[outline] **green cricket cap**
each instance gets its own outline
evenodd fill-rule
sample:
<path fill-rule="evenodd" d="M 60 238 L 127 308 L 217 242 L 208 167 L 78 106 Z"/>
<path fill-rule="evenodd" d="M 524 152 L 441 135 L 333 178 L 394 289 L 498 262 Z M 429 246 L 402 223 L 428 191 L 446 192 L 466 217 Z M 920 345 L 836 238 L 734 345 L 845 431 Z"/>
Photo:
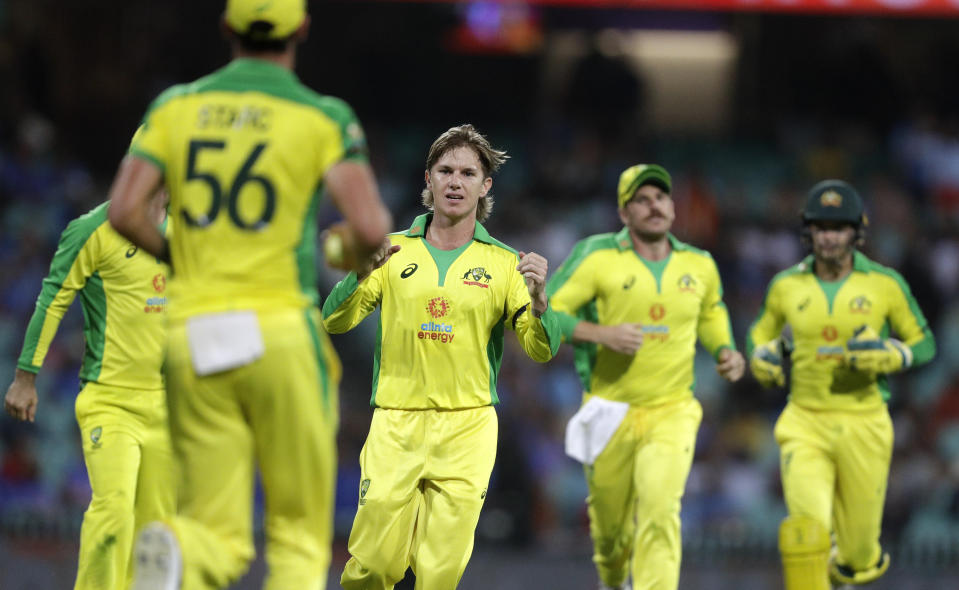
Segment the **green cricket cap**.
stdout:
<path fill-rule="evenodd" d="M 848 223 L 858 226 L 867 224 L 863 203 L 857 191 L 849 184 L 840 180 L 831 179 L 819 182 L 810 189 L 802 213 L 802 222 L 806 224 L 816 221 L 831 221 Z"/>

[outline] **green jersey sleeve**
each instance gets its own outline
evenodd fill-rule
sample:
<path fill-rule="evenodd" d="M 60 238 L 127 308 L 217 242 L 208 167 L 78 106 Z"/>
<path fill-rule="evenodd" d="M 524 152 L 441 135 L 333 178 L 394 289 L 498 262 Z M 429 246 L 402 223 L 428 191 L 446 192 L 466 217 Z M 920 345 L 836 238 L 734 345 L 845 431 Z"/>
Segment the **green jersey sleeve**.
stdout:
<path fill-rule="evenodd" d="M 71 222 L 62 234 L 48 274 L 43 281 L 34 312 L 29 322 L 17 367 L 23 370 L 35 373 L 39 371 L 62 319 L 79 291 L 96 272 L 100 250 L 100 243 L 96 231 L 106 220 L 107 205 L 102 205 L 93 211 Z"/>
<path fill-rule="evenodd" d="M 382 299 L 382 287 L 384 267 L 374 270 L 363 282 L 358 282 L 356 272 L 351 272 L 335 286 L 324 302 L 322 311 L 324 328 L 330 333 L 344 333 L 355 327 L 379 305 Z"/>

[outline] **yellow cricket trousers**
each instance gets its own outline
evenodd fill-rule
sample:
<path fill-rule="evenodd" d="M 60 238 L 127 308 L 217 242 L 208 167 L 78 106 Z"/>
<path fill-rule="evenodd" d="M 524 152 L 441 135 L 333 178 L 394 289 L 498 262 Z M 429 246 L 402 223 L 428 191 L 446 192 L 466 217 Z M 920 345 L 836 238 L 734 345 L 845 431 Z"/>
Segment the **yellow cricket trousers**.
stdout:
<path fill-rule="evenodd" d="M 701 404 L 691 397 L 651 407 L 631 406 L 619 427 L 593 465 L 584 467 L 590 495 L 587 499 L 591 534 L 594 545 L 594 560 L 601 580 L 608 586 L 622 585 L 631 569 L 634 590 L 677 590 L 681 557 L 680 511 L 681 501 L 694 454 L 696 437 L 702 414 Z M 592 396 L 585 394 L 584 403 Z"/>
<path fill-rule="evenodd" d="M 110 590 L 128 588 L 131 576 L 130 562 L 135 531 L 145 523 L 171 516 L 175 511 L 176 479 L 168 428 L 164 390 L 140 390 L 107 386 L 91 382 L 84 386 L 75 403 L 76 418 L 81 432 L 83 452 L 92 491 L 91 502 L 84 515 L 81 531 L 76 590 Z"/>
<path fill-rule="evenodd" d="M 777 421 L 774 433 L 781 450 L 781 478 L 789 515 L 810 517 L 819 521 L 826 529 L 834 531 L 839 563 L 864 571 L 875 565 L 881 554 L 879 537 L 893 442 L 892 423 L 886 406 L 863 412 L 811 410 L 789 402 Z"/>
<path fill-rule="evenodd" d="M 374 411 L 369 434 L 360 455 L 361 477 L 358 508 L 348 545 L 351 556 L 340 581 L 345 590 L 369 590 L 390 589 L 403 578 L 408 565 L 416 573 L 416 590 L 452 590 L 458 586 L 472 551 L 475 532 L 495 459 L 498 425 L 494 407 L 485 407 L 457 410 L 394 410 L 378 408 Z"/>
<path fill-rule="evenodd" d="M 269 567 L 266 590 L 321 590 L 325 588 L 331 552 L 333 496 L 335 482 L 336 378 L 339 374 L 338 360 L 319 326 L 317 310 L 277 310 L 257 315 L 266 353 L 258 359 L 240 368 L 200 377 L 195 374 L 191 362 L 184 323 L 170 325 L 167 364 L 167 379 L 172 439 L 182 478 L 178 516 L 168 522 L 178 539 L 183 559 L 183 590 L 217 589 L 229 586 L 246 571 L 254 555 L 252 524 L 254 469 L 259 468 L 265 495 L 266 562 Z"/>

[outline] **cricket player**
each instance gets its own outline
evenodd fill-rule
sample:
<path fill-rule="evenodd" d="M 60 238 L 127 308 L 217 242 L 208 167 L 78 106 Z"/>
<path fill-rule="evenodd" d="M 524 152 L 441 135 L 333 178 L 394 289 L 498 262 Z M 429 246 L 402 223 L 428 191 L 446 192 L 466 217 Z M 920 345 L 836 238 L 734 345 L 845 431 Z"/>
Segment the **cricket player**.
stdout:
<path fill-rule="evenodd" d="M 495 459 L 497 440 L 497 376 L 502 358 L 505 328 L 514 330 L 523 349 L 534 361 L 545 362 L 554 356 L 559 346 L 558 326 L 545 294 L 547 260 L 534 253 L 518 252 L 491 237 L 480 222 L 490 214 L 492 175 L 507 158 L 470 124 L 451 128 L 435 140 L 427 155 L 423 202 L 431 212 L 415 218 L 409 230 L 391 236 L 393 242 L 382 249 L 372 268 L 350 274 L 333 289 L 323 306 L 324 326 L 333 334 L 350 330 L 377 307 L 381 308 L 374 362 L 371 405 L 375 408 L 368 437 L 360 454 L 361 474 L 357 512 L 348 545 L 351 556 L 340 579 L 344 589 L 389 589 L 402 579 L 408 566 L 414 570 L 417 590 L 451 590 L 457 586 L 470 557 L 475 530 Z"/>
<path fill-rule="evenodd" d="M 662 166 L 641 163 L 624 170 L 618 182 L 618 213 L 624 227 L 619 232 L 594 235 L 578 242 L 567 259 L 550 279 L 548 294 L 561 319 L 564 340 L 574 342 L 576 367 L 584 387 L 583 406 L 567 428 L 567 452 L 584 462 L 589 494 L 587 501 L 596 565 L 602 588 L 629 588 L 629 574 L 636 589 L 677 590 L 681 557 L 680 504 L 693 458 L 702 409 L 694 394 L 694 358 L 697 339 L 715 359 L 717 372 L 728 381 L 737 381 L 744 373 L 744 358 L 736 349 L 717 268 L 710 254 L 679 241 L 669 232 L 675 217 L 671 177 Z M 588 433 L 591 452 L 582 455 L 575 451 L 577 431 Z"/>
<path fill-rule="evenodd" d="M 886 376 L 930 361 L 936 352 L 932 333 L 907 284 L 897 272 L 872 261 L 856 249 L 863 244 L 867 220 L 859 194 L 850 184 L 837 180 L 825 180 L 810 189 L 802 214 L 802 241 L 813 253 L 796 265 L 777 274 L 770 283 L 761 311 L 748 333 L 747 346 L 752 374 L 765 386 L 784 386 L 782 329 L 792 328 L 790 398 L 776 425 L 774 434 L 780 447 L 783 490 L 789 514 L 780 527 L 779 540 L 786 590 L 829 590 L 831 580 L 836 584 L 864 584 L 878 579 L 889 567 L 890 557 L 880 549 L 879 536 L 893 441 L 893 430 L 887 407 L 889 390 Z"/>
<path fill-rule="evenodd" d="M 178 516 L 147 527 L 137 538 L 134 589 L 225 589 L 245 572 L 254 555 L 252 514 L 254 466 L 259 469 L 265 493 L 267 589 L 324 589 L 331 552 L 338 360 L 319 324 L 318 295 L 315 288 L 316 210 L 323 185 L 346 218 L 347 230 L 334 234 L 351 255 L 340 251 L 340 259 L 363 261 L 382 244 L 390 223 L 367 160 L 363 130 L 347 103 L 316 93 L 301 84 L 293 72 L 296 44 L 305 38 L 309 23 L 304 0 L 227 0 L 223 23 L 235 59 L 203 79 L 166 90 L 151 105 L 111 190 L 110 222 L 133 242 L 153 254 L 170 257 L 175 274 L 170 282 L 169 333 L 166 367 L 172 439 L 182 478 Z M 144 197 L 162 182 L 168 187 L 176 229 L 169 243 L 144 218 Z"/>
<path fill-rule="evenodd" d="M 80 373 L 82 387 L 75 404 L 92 496 L 82 522 L 76 590 L 119 590 L 129 587 L 129 568 L 135 530 L 147 522 L 173 515 L 176 498 L 174 464 L 168 429 L 162 366 L 165 335 L 166 286 L 169 270 L 166 265 L 121 237 L 107 222 L 107 202 L 71 222 L 62 235 L 30 320 L 15 375 L 5 397 L 5 412 L 21 420 L 35 421 L 38 403 L 35 381 L 64 314 L 79 293 L 84 317 L 85 352 Z M 165 193 L 159 190 L 149 199 L 148 220 L 166 230 Z"/>

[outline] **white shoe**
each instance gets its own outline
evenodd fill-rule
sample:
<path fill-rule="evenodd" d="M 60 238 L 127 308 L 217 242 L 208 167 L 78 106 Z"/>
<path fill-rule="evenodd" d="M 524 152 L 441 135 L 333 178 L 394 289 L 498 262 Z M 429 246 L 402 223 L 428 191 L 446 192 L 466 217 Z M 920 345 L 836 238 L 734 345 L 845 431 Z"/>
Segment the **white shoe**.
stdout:
<path fill-rule="evenodd" d="M 134 550 L 134 570 L 132 590 L 179 590 L 182 572 L 182 557 L 178 542 L 172 530 L 162 523 L 154 522 L 145 526 L 137 537 Z"/>
<path fill-rule="evenodd" d="M 599 590 L 632 590 L 630 582 L 626 581 L 621 585 L 615 587 L 607 586 L 601 582 L 599 586 Z"/>

